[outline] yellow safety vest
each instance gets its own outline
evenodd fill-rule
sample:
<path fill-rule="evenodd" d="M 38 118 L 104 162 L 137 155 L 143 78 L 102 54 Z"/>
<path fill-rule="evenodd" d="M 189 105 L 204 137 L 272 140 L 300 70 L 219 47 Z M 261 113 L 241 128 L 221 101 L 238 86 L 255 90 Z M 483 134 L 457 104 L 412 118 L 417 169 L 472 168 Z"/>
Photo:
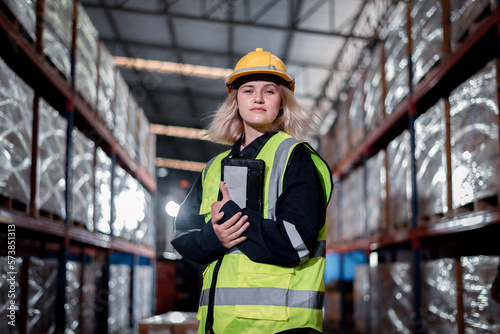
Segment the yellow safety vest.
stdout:
<path fill-rule="evenodd" d="M 230 248 L 223 258 L 209 264 L 203 274 L 203 285 L 197 317 L 200 321 L 199 333 L 205 333 L 205 324 L 207 317 L 209 296 L 216 263 L 222 260 L 216 279 L 213 332 L 217 334 L 222 333 L 274 333 L 289 329 L 309 327 L 322 332 L 322 310 L 324 294 L 324 284 L 323 277 L 325 260 L 327 219 L 318 235 L 318 246 L 314 253 L 308 255 L 308 259 L 298 266 L 293 268 L 253 262 L 236 247 Z M 271 137 L 255 158 L 264 160 L 266 164 L 263 200 L 263 218 L 275 219 L 275 208 L 276 202 L 282 191 L 284 173 L 293 150 L 300 142 L 286 134 L 280 132 Z M 211 204 L 217 200 L 221 170 L 221 161 L 229 152 L 224 152 L 210 161 L 202 172 L 203 191 L 200 214 L 205 216 L 206 223 L 211 219 L 210 212 Z M 329 201 L 332 187 L 330 171 L 324 160 L 306 143 L 317 170 L 324 189 L 325 203 Z"/>

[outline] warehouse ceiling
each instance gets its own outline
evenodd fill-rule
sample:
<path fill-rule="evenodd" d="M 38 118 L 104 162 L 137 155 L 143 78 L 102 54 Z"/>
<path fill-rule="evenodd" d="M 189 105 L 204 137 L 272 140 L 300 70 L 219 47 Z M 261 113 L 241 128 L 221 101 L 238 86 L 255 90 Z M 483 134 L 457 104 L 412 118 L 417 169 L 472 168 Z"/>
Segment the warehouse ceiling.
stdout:
<path fill-rule="evenodd" d="M 330 126 L 335 116 L 332 104 L 340 92 L 340 88 L 349 78 L 351 70 L 359 60 L 360 50 L 369 44 L 390 1 L 337 0 L 117 0 L 83 0 L 82 4 L 98 31 L 99 36 L 113 56 L 219 68 L 230 71 L 241 57 L 258 47 L 273 53 L 282 59 L 296 79 L 296 97 L 303 106 L 318 113 L 324 119 L 321 133 L 311 134 L 311 142 L 320 137 Z M 163 73 L 136 67 L 122 67 L 121 71 L 132 92 L 151 123 L 177 127 L 203 129 L 209 124 L 211 116 L 227 95 L 223 77 L 211 78 L 183 73 Z M 157 157 L 205 163 L 226 147 L 203 140 L 160 135 L 157 139 Z M 191 182 L 197 174 L 192 172 L 180 175 L 178 171 L 169 168 L 174 174 Z"/>

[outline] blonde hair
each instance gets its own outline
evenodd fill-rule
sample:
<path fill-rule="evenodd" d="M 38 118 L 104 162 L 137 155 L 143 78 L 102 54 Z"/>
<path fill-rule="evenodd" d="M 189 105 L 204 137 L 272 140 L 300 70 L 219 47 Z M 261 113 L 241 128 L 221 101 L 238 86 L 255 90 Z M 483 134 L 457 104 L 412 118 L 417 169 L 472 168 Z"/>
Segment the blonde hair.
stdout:
<path fill-rule="evenodd" d="M 283 114 L 273 122 L 271 131 L 282 131 L 301 141 L 305 131 L 315 131 L 318 127 L 319 117 L 302 107 L 295 98 L 293 93 L 290 89 L 280 85 L 280 93 L 282 104 Z M 244 130 L 243 121 L 238 111 L 237 98 L 237 89 L 233 89 L 217 111 L 207 131 L 208 137 L 215 142 L 232 145 L 242 137 Z"/>

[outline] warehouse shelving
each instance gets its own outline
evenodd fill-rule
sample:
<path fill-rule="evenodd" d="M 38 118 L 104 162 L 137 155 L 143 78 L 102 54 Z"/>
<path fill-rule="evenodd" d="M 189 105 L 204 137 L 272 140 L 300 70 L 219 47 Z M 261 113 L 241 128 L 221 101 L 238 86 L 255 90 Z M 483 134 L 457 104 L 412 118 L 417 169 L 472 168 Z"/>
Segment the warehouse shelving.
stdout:
<path fill-rule="evenodd" d="M 120 166 L 154 196 L 157 190 L 156 181 L 150 171 L 134 159 L 97 117 L 96 112 L 74 88 L 74 77 L 67 80 L 42 52 L 43 12 L 44 1 L 37 1 L 37 38 L 34 42 L 25 34 L 16 19 L 10 13 L 4 4 L 0 3 L 0 58 L 24 81 L 33 89 L 36 98 L 42 97 L 69 122 L 67 134 L 71 134 L 74 127 L 81 131 L 110 157 L 114 171 L 115 166 Z M 110 278 L 110 267 L 113 254 L 123 253 L 131 258 L 130 287 L 134 286 L 135 269 L 140 258 L 145 258 L 154 267 L 156 255 L 154 248 L 113 236 L 113 228 L 109 234 L 86 230 L 73 223 L 68 213 L 65 218 L 53 219 L 39 215 L 34 203 L 34 195 L 37 191 L 32 169 L 32 187 L 31 202 L 26 208 L 0 207 L 0 224 L 15 224 L 17 249 L 19 255 L 46 254 L 51 251 L 59 257 L 59 275 L 57 283 L 56 324 L 56 332 L 65 331 L 66 321 L 67 292 L 66 283 L 66 267 L 70 258 L 99 254 L 104 260 L 102 276 L 106 285 Z M 99 332 L 108 333 L 109 299 L 110 289 L 106 288 L 99 292 L 99 302 L 103 309 L 99 316 Z M 73 32 L 72 59 L 74 68 L 74 60 L 76 32 L 76 18 L 78 1 L 73 1 Z M 26 316 L 21 316 L 19 328 L 21 333 L 26 331 Z M 128 310 L 131 325 L 135 314 L 134 307 L 130 306 Z M 72 157 L 70 135 L 68 135 L 68 147 L 67 156 Z M 71 173 L 66 173 L 67 186 L 72 186 Z M 33 147 L 34 163 L 35 167 L 38 147 Z M 70 199 L 68 193 L 65 199 L 67 206 Z M 129 291 L 132 302 L 134 290 Z M 66 170 L 71 169 L 67 161 Z M 113 213 L 111 213 L 110 224 L 113 220 Z"/>
<path fill-rule="evenodd" d="M 409 67 L 409 93 L 397 106 L 391 114 L 385 116 L 383 121 L 357 145 L 351 147 L 348 154 L 331 165 L 334 180 L 342 181 L 359 167 L 366 167 L 366 161 L 387 148 L 390 143 L 405 131 L 410 130 L 410 138 L 415 139 L 414 123 L 418 116 L 424 113 L 442 98 L 447 98 L 451 92 L 489 62 L 499 57 L 500 25 L 499 4 L 480 23 L 475 23 L 475 29 L 451 51 L 444 46 L 444 51 L 438 64 L 431 69 L 418 84 L 413 85 L 411 61 Z M 386 225 L 384 230 L 371 236 L 364 224 L 365 233 L 360 237 L 348 240 L 339 240 L 333 245 L 327 245 L 327 253 L 339 253 L 341 261 L 343 254 L 358 251 L 368 254 L 372 252 L 389 252 L 394 260 L 394 253 L 402 250 L 411 252 L 413 264 L 422 263 L 422 250 L 444 247 L 450 243 L 464 243 L 471 242 L 470 236 L 481 236 L 481 234 L 498 233 L 500 226 L 500 209 L 498 201 L 500 190 L 496 196 L 497 203 L 483 209 L 462 212 L 453 208 L 441 215 L 437 215 L 426 222 L 419 221 L 417 198 L 418 185 L 415 179 L 415 160 L 413 160 L 412 173 L 412 197 L 411 221 L 406 227 L 390 228 Z M 422 299 L 420 265 L 413 265 L 413 317 L 414 332 L 420 332 L 422 324 Z M 450 1 L 442 0 L 442 5 L 449 11 Z M 406 56 L 410 57 L 412 48 L 410 39 Z M 463 319 L 459 319 L 459 331 L 463 329 Z M 414 159 L 415 144 L 413 140 L 412 157 Z M 341 320 L 341 326 L 345 324 L 345 313 Z M 341 231 L 341 226 L 336 226 L 335 231 Z M 447 205 L 451 208 L 449 196 Z M 410 5 L 408 1 L 408 18 Z M 342 189 L 338 196 L 342 197 Z M 443 241 L 447 242 L 440 246 Z"/>

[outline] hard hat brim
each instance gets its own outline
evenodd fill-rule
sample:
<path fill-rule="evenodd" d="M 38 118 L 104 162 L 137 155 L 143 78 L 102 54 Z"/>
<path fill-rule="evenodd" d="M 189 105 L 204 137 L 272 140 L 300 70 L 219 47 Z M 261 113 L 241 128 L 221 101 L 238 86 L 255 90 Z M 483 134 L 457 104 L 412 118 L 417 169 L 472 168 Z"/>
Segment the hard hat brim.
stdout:
<path fill-rule="evenodd" d="M 281 79 L 278 83 L 288 87 L 294 92 L 294 77 L 292 74 L 288 73 L 276 68 L 262 67 L 255 67 L 250 69 L 246 68 L 233 73 L 225 79 L 226 88 L 229 95 L 235 83 L 239 87 L 243 82 L 247 82 L 251 80 L 250 76 L 253 77 L 256 75 L 263 75 L 262 80 L 266 77 L 272 80 L 272 77 L 277 77 Z M 249 76 L 250 80 L 244 81 L 240 79 L 247 76 Z"/>

